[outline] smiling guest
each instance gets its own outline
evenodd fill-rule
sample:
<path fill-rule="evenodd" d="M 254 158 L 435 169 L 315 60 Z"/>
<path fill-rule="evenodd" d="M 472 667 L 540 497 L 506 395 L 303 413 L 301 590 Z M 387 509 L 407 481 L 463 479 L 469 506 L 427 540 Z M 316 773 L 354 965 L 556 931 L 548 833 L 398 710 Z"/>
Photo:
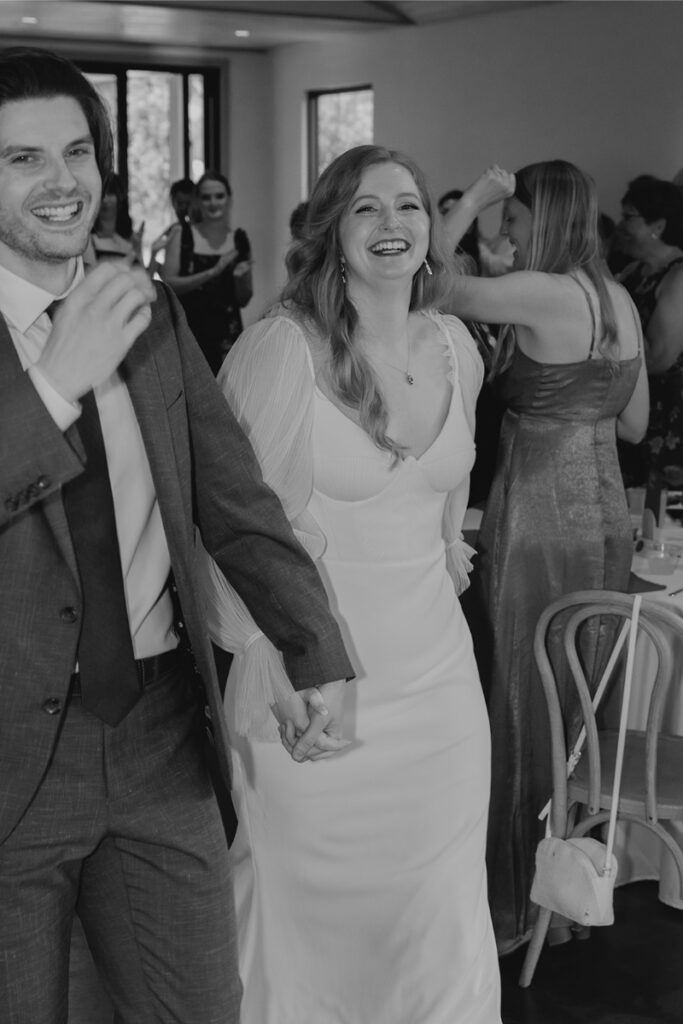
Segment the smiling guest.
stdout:
<path fill-rule="evenodd" d="M 303 720 L 322 730 L 316 747 L 299 740 L 291 724 L 282 733 L 295 758 L 306 755 L 316 763 L 301 767 L 262 733 L 271 706 L 288 702 L 268 645 L 216 576 L 206 578 L 214 640 L 239 651 L 228 684 L 228 722 L 234 742 L 233 777 L 239 825 L 231 852 L 235 873 L 243 1000 L 242 1024 L 337 1021 L 407 1024 L 431 1021 L 500 1023 L 498 969 L 486 895 L 484 852 L 489 779 L 489 730 L 470 637 L 457 596 L 467 586 L 470 549 L 459 539 L 474 456 L 473 412 L 483 370 L 474 342 L 458 319 L 433 312 L 450 290 L 450 258 L 436 242 L 429 195 L 422 174 L 407 156 L 375 146 L 359 146 L 338 157 L 319 178 L 310 200 L 305 236 L 288 253 L 289 278 L 279 308 L 246 331 L 225 361 L 218 379 L 256 449 L 266 480 L 280 497 L 298 534 L 318 561 L 356 672 L 322 716 L 319 707 L 302 707 Z"/>
<path fill-rule="evenodd" d="M 647 436 L 637 448 L 623 448 L 621 452 L 622 468 L 627 485 L 681 486 L 683 482 L 683 193 L 678 185 L 644 174 L 630 182 L 622 201 L 622 214 L 615 236 L 618 251 L 631 259 L 617 277 L 632 297 L 640 316 L 644 334 L 646 362 L 649 378 L 651 407 Z"/>
<path fill-rule="evenodd" d="M 250 243 L 244 230 L 239 228 L 233 232 L 230 226 L 232 201 L 232 190 L 226 177 L 216 171 L 207 171 L 199 180 L 197 190 L 200 223 L 191 225 L 192 245 L 183 246 L 181 232 L 174 233 L 168 244 L 165 261 L 160 270 L 161 276 L 176 292 L 183 306 L 191 329 L 213 372 L 217 373 L 227 353 L 243 329 L 240 309 L 248 303 L 252 295 Z"/>
<path fill-rule="evenodd" d="M 626 291 L 605 275 L 598 238 L 596 190 L 590 177 L 570 163 L 557 160 L 525 166 L 515 177 L 514 194 L 505 201 L 502 231 L 515 247 L 515 271 L 497 279 L 458 278 L 449 305 L 464 318 L 511 325 L 496 353 L 493 374 L 507 408 L 502 425 L 497 467 L 480 530 L 475 588 L 481 595 L 484 635 L 477 652 L 492 723 L 493 775 L 488 841 L 488 869 L 491 907 L 500 953 L 511 950 L 528 938 L 534 912 L 528 901 L 540 828 L 537 817 L 551 793 L 549 733 L 544 699 L 533 659 L 533 635 L 539 615 L 549 602 L 569 591 L 595 589 L 626 590 L 632 554 L 631 525 L 617 457 L 616 439 L 639 442 L 647 426 L 648 396 L 638 315 Z M 475 183 L 472 211 L 486 190 Z M 589 649 L 599 658 L 597 643 Z"/>

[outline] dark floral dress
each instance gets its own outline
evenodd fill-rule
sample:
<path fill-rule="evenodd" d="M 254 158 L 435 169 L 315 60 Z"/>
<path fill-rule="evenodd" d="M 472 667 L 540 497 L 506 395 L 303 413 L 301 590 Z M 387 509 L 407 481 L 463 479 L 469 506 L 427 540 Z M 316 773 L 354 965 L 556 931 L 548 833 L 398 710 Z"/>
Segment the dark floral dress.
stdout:
<path fill-rule="evenodd" d="M 663 483 L 678 486 L 683 482 L 683 352 L 665 373 L 649 376 L 650 402 L 650 417 L 645 439 L 638 445 L 620 444 L 619 449 L 621 467 L 626 486 L 654 485 Z M 646 275 L 642 264 L 631 264 L 617 278 L 630 294 L 639 313 L 644 334 L 656 307 L 658 289 L 669 270 L 683 262 L 683 257 L 677 257 L 665 267 L 652 274 Z"/>
<path fill-rule="evenodd" d="M 224 248 L 227 252 L 235 245 L 238 251 L 234 261 L 217 276 L 194 290 L 181 294 L 179 298 L 185 312 L 189 326 L 213 372 L 217 374 L 228 352 L 243 330 L 240 302 L 233 273 L 235 265 L 250 255 L 249 243 L 242 230 L 242 252 L 238 244 L 240 229 L 236 229 L 234 236 L 229 235 Z M 192 231 L 181 240 L 181 261 L 180 276 L 188 276 L 210 269 L 217 264 L 222 252 L 207 254 L 195 251 L 196 238 Z"/>

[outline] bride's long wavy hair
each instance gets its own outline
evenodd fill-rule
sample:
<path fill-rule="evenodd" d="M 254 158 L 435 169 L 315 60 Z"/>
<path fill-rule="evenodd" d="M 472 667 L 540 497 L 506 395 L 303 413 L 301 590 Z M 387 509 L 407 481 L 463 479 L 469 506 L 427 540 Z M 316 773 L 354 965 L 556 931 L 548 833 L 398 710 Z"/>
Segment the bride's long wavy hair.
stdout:
<path fill-rule="evenodd" d="M 439 218 L 433 218 L 433 203 L 423 174 L 411 159 L 400 152 L 373 145 L 362 145 L 354 148 L 337 157 L 320 176 L 311 195 L 302 235 L 289 249 L 286 260 L 289 277 L 280 297 L 282 304 L 303 319 L 313 323 L 321 337 L 329 342 L 330 350 L 326 368 L 326 382 L 341 403 L 358 411 L 359 421 L 378 447 L 398 455 L 401 450 L 387 434 L 388 413 L 375 373 L 356 343 L 358 313 L 347 292 L 342 275 L 339 225 L 360 184 L 363 173 L 374 164 L 392 163 L 404 166 L 412 176 L 430 221 L 430 238 L 427 256 L 432 272 L 430 276 L 423 265 L 413 277 L 410 310 L 439 308 L 449 294 L 454 269 L 452 256 L 448 256 L 439 237 Z"/>
<path fill-rule="evenodd" d="M 600 308 L 601 334 L 596 345 L 602 356 L 616 366 L 618 355 L 617 328 L 614 307 L 606 283 L 606 269 L 601 256 L 598 229 L 598 205 L 595 185 L 592 178 L 573 164 L 563 160 L 554 160 L 527 165 L 515 174 L 515 198 L 531 211 L 531 235 L 525 269 L 557 274 L 569 274 L 582 270 L 594 286 Z M 492 373 L 499 373 L 509 365 L 514 347 L 514 329 L 507 328 L 497 348 Z"/>

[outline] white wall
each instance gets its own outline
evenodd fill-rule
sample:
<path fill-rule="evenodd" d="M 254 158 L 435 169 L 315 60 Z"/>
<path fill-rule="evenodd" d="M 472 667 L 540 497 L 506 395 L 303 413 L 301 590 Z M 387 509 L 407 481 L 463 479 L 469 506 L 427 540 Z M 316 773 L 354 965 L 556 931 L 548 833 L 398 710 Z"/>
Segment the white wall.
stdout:
<path fill-rule="evenodd" d="M 614 217 L 628 180 L 643 171 L 670 178 L 683 164 L 683 3 L 652 0 L 601 2 L 576 1 L 506 11 L 413 29 L 369 31 L 330 43 L 282 48 L 272 55 L 273 201 L 272 246 L 282 257 L 288 239 L 288 215 L 303 195 L 302 113 L 307 91 L 371 83 L 375 91 L 375 142 L 405 150 L 421 164 L 437 194 L 451 187 L 464 186 L 493 160 L 513 170 L 531 161 L 561 157 L 574 161 L 596 177 L 603 209 Z M 282 276 L 276 265 L 273 287 Z"/>
<path fill-rule="evenodd" d="M 173 53 L 145 47 L 116 55 L 169 63 L 176 59 L 221 65 L 222 75 L 222 167 L 234 188 L 234 222 L 247 230 L 253 242 L 255 297 L 245 311 L 246 323 L 256 318 L 282 282 L 290 212 L 305 195 L 304 111 L 307 91 L 371 83 L 375 91 L 375 141 L 405 150 L 421 164 L 437 193 L 466 184 L 494 160 L 513 170 L 531 161 L 560 156 L 574 161 L 596 177 L 603 209 L 614 216 L 628 180 L 643 171 L 669 178 L 683 166 L 683 3 L 678 0 L 573 0 L 461 19 L 413 29 L 369 30 L 328 43 L 283 47 L 271 54 L 226 50 L 223 54 Z M 82 45 L 72 56 L 114 56 L 110 47 Z"/>
<path fill-rule="evenodd" d="M 221 86 L 221 169 L 229 178 L 233 192 L 232 225 L 246 229 L 251 242 L 254 259 L 252 273 L 254 284 L 254 298 L 242 312 L 245 326 L 258 318 L 263 308 L 272 298 L 278 263 L 273 246 L 274 198 L 273 194 L 274 160 L 272 118 L 270 58 L 265 53 L 231 52 L 228 62 L 222 67 Z"/>

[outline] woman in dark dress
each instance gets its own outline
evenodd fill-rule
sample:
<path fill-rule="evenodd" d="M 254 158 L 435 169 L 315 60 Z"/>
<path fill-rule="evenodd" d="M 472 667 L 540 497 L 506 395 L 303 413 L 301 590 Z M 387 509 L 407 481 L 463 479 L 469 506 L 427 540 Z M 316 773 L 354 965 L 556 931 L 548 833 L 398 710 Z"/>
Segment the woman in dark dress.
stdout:
<path fill-rule="evenodd" d="M 493 373 L 507 410 L 503 420 L 497 465 L 478 540 L 479 557 L 474 565 L 487 641 L 479 644 L 480 672 L 487 694 L 492 733 L 492 786 L 487 853 L 490 904 L 500 954 L 511 950 L 528 938 L 535 912 L 528 902 L 536 848 L 542 829 L 537 817 L 551 793 L 550 744 L 545 701 L 532 654 L 534 630 L 541 611 L 564 592 L 596 588 L 626 590 L 632 553 L 631 525 L 617 457 L 616 437 L 636 442 L 644 435 L 648 412 L 647 383 L 641 355 L 639 318 L 625 289 L 605 276 L 599 252 L 596 197 L 592 180 L 568 162 L 556 161 L 528 166 L 516 175 L 514 195 L 506 200 L 502 229 L 516 248 L 515 271 L 495 279 L 459 277 L 450 307 L 464 319 L 512 325 L 497 349 Z M 600 656 L 592 642 L 589 653 Z"/>
<path fill-rule="evenodd" d="M 616 276 L 632 297 L 640 315 L 645 341 L 645 354 L 650 390 L 650 416 L 646 438 L 637 447 L 622 447 L 620 455 L 625 481 L 628 486 L 681 486 L 683 482 L 683 192 L 673 183 L 645 175 L 632 180 L 622 200 L 622 215 L 616 238 L 618 251 L 633 258 Z"/>
<path fill-rule="evenodd" d="M 192 225 L 192 246 L 182 246 L 179 231 L 170 239 L 161 273 L 164 279 L 176 292 L 183 306 L 191 329 L 214 373 L 218 372 L 226 355 L 243 329 L 240 309 L 248 303 L 252 293 L 250 244 L 243 229 L 230 230 L 231 192 L 228 180 L 219 172 L 207 171 L 199 180 L 197 187 L 200 222 Z"/>

